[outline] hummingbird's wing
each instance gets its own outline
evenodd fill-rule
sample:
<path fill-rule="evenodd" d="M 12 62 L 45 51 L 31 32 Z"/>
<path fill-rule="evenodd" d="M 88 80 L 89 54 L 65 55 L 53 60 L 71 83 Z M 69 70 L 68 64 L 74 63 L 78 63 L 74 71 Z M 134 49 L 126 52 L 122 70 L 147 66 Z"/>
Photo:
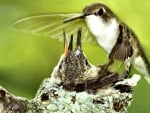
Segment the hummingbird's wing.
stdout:
<path fill-rule="evenodd" d="M 88 29 L 84 19 L 79 19 L 72 21 L 64 23 L 66 22 L 63 22 L 69 18 L 79 15 L 80 14 L 49 14 L 47 15 L 40 15 L 28 17 L 21 19 L 14 23 L 11 27 L 13 30 L 27 32 L 37 35 L 39 35 L 47 37 L 55 38 L 56 39 L 63 40 L 63 32 L 61 31 L 65 30 L 69 36 L 70 35 L 73 34 L 76 38 L 77 33 L 76 32 L 79 27 L 82 27 L 83 34 L 82 35 L 82 42 L 94 42 L 94 39 L 92 35 Z"/>
<path fill-rule="evenodd" d="M 128 45 L 125 44 L 128 43 L 128 40 L 124 40 L 120 45 L 119 43 L 114 46 L 116 47 L 114 47 L 109 55 L 109 58 L 118 59 L 116 60 L 124 61 L 129 57 L 133 56 L 132 55 L 133 48 L 132 47 L 130 44 Z"/>
<path fill-rule="evenodd" d="M 121 61 L 125 61 L 127 58 L 132 56 L 133 54 L 133 50 L 132 45 L 129 40 L 129 32 L 128 35 L 125 31 L 124 33 L 124 29 L 125 29 L 121 24 L 119 28 L 120 28 L 120 33 L 116 42 L 116 43 L 113 48 L 110 54 L 109 53 L 109 58 L 112 59 L 116 59 Z"/>

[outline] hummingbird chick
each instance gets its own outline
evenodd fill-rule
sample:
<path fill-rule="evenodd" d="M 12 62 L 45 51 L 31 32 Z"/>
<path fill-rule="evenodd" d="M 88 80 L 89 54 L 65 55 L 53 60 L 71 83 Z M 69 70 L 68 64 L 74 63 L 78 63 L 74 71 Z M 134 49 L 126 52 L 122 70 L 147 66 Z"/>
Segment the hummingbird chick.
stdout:
<path fill-rule="evenodd" d="M 54 83 L 58 85 L 62 85 L 64 89 L 71 90 L 79 92 L 84 91 L 90 91 L 94 92 L 101 88 L 105 87 L 109 87 L 116 83 L 117 82 L 124 79 L 125 76 L 124 75 L 120 75 L 117 73 L 113 73 L 107 70 L 103 70 L 103 68 L 97 66 L 97 67 L 89 63 L 83 51 L 82 52 L 81 37 L 81 28 L 79 28 L 78 31 L 77 36 L 76 47 L 77 48 L 73 49 L 73 35 L 71 35 L 70 40 L 68 45 L 67 39 L 66 32 L 64 32 L 64 52 L 60 59 L 60 60 L 58 64 L 55 68 L 51 76 Z"/>
<path fill-rule="evenodd" d="M 83 80 L 84 80 L 83 78 L 84 72 L 90 68 L 90 65 L 87 60 L 82 51 L 81 42 L 81 29 L 79 29 L 78 32 L 76 46 L 75 50 L 73 50 L 73 36 L 72 34 L 69 42 L 69 46 L 65 48 L 68 48 L 65 58 L 61 64 L 61 66 L 60 73 L 62 74 L 61 72 L 63 72 L 65 76 L 64 77 L 63 79 L 62 77 L 62 81 L 64 81 L 63 85 L 68 84 L 72 84 L 74 85 L 79 83 Z"/>
<path fill-rule="evenodd" d="M 60 60 L 57 66 L 56 66 L 52 75 L 52 77 L 55 81 L 54 82 L 58 84 L 61 84 L 66 87 L 73 89 L 73 87 L 80 83 L 84 83 L 86 81 L 91 78 L 95 78 L 96 80 L 98 74 L 98 70 L 100 70 L 101 69 L 97 68 L 91 64 L 89 62 L 84 54 L 82 50 L 81 39 L 81 28 L 79 28 L 78 31 L 77 36 L 76 47 L 73 51 L 73 35 L 71 35 L 69 43 L 69 45 L 68 46 L 66 34 L 64 31 L 64 52 L 60 59 Z M 92 72 L 91 70 L 92 68 Z"/>

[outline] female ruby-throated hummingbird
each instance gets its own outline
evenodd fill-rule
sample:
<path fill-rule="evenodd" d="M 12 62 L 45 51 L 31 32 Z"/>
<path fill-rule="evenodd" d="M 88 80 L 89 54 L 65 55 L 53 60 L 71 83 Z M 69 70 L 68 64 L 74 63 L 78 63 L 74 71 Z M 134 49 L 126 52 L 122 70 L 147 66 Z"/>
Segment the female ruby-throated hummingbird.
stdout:
<path fill-rule="evenodd" d="M 33 34 L 42 35 L 54 38 L 63 39 L 61 35 L 62 28 L 63 29 L 64 29 L 68 32 L 70 32 L 70 34 L 75 32 L 74 30 L 75 26 L 77 28 L 82 26 L 83 30 L 83 35 L 84 39 L 81 41 L 90 42 L 94 39 L 96 39 L 96 40 L 101 47 L 109 54 L 109 58 L 113 60 L 116 59 L 123 61 L 127 60 L 129 58 L 134 67 L 146 76 L 145 77 L 148 81 L 150 84 L 150 65 L 148 60 L 137 38 L 137 37 L 129 27 L 120 21 L 118 17 L 105 5 L 100 3 L 96 3 L 85 7 L 82 14 L 59 14 L 41 15 L 29 17 L 20 20 L 13 24 L 12 28 L 19 30 L 21 30 L 27 32 L 32 32 Z M 91 38 L 91 37 L 95 37 L 96 38 Z"/>

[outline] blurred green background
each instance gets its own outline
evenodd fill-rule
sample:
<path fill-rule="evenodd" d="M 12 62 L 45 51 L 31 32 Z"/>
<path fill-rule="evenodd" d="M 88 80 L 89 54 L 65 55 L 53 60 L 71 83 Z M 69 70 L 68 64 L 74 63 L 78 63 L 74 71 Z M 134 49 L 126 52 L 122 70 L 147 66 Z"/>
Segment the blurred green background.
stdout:
<path fill-rule="evenodd" d="M 45 77 L 49 77 L 54 67 L 58 63 L 59 58 L 63 51 L 63 42 L 45 37 L 39 36 L 35 36 L 31 34 L 13 31 L 8 28 L 16 21 L 24 17 L 41 14 L 56 13 L 62 13 L 81 12 L 84 6 L 96 2 L 100 2 L 104 3 L 110 7 L 120 18 L 134 30 L 138 37 L 145 51 L 148 58 L 150 58 L 150 44 L 149 46 L 150 40 L 150 1 L 148 0 L 141 1 L 137 0 L 69 0 L 44 0 L 40 1 L 34 0 L 0 0 L 0 84 L 14 94 L 20 96 L 24 96 L 28 98 L 33 98 L 40 84 Z M 142 76 L 142 78 L 138 85 L 135 89 L 134 94 L 134 100 L 131 107 L 129 109 L 129 113 L 150 113 L 150 87 Z M 97 65 L 106 62 L 106 55 L 103 50 L 96 45 L 84 43 L 83 48 L 88 58 L 93 64 Z"/>

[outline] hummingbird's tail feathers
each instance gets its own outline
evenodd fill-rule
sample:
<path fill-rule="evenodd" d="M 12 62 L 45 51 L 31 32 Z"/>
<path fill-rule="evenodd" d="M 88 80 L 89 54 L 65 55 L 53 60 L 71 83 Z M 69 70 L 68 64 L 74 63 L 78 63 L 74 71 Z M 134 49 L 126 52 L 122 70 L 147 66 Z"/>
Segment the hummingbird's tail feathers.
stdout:
<path fill-rule="evenodd" d="M 150 83 L 150 76 L 144 76 L 144 77 L 148 83 L 149 85 Z"/>
<path fill-rule="evenodd" d="M 144 75 L 145 75 L 145 78 L 150 85 L 150 65 L 146 57 L 139 55 L 140 56 L 135 56 L 137 57 L 133 59 L 133 64 L 136 69 Z"/>

